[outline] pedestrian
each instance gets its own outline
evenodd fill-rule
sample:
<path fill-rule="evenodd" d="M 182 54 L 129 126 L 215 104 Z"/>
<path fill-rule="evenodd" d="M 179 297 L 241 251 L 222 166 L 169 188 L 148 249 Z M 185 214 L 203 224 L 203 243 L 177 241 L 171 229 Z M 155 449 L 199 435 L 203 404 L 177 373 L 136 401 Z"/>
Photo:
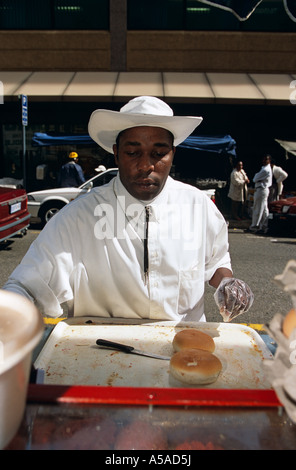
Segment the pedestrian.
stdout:
<path fill-rule="evenodd" d="M 67 163 L 62 166 L 60 171 L 59 178 L 59 183 L 60 187 L 78 187 L 85 182 L 84 174 L 82 168 L 78 163 L 78 154 L 75 152 L 70 152 L 69 154 Z"/>
<path fill-rule="evenodd" d="M 106 171 L 106 167 L 104 165 L 100 165 L 93 170 L 98 174 L 102 173 L 102 172 Z"/>
<path fill-rule="evenodd" d="M 30 247 L 23 260 L 11 275 L 4 288 L 31 298 L 45 315 L 55 317 L 64 314 L 60 304 L 66 303 L 70 315 L 80 316 L 119 317 L 138 319 L 182 321 L 204 321 L 204 290 L 206 280 L 214 288 L 220 313 L 227 316 L 227 320 L 249 309 L 253 300 L 253 294 L 245 283 L 233 276 L 228 248 L 228 234 L 226 222 L 216 206 L 203 192 L 192 186 L 173 180 L 169 175 L 177 145 L 184 141 L 202 121 L 201 117 L 183 116 L 174 116 L 171 108 L 157 97 L 136 97 L 127 103 L 119 112 L 99 109 L 92 113 L 89 123 L 89 134 L 100 146 L 109 152 L 113 151 L 119 174 L 107 184 L 93 189 L 64 207 L 44 228 Z"/>
<path fill-rule="evenodd" d="M 228 196 L 231 200 L 231 217 L 236 220 L 241 220 L 244 216 L 244 210 L 247 193 L 247 185 L 249 182 L 247 175 L 243 168 L 243 162 L 239 160 L 236 164 L 230 176 L 230 185 L 229 189 Z"/>
<path fill-rule="evenodd" d="M 255 188 L 253 208 L 252 215 L 252 221 L 251 225 L 248 230 L 255 233 L 261 233 L 266 234 L 268 230 L 268 214 L 269 216 L 268 203 L 269 189 L 272 184 L 272 178 L 271 159 L 270 155 L 266 155 L 262 161 L 262 166 L 260 171 L 255 174 L 253 181 L 255 184 Z"/>
<path fill-rule="evenodd" d="M 281 199 L 283 191 L 283 181 L 288 177 L 288 173 L 281 168 L 281 167 L 276 165 L 273 163 L 271 163 L 272 172 L 273 178 L 272 185 L 270 188 L 268 202 L 276 201 L 277 200 Z"/>

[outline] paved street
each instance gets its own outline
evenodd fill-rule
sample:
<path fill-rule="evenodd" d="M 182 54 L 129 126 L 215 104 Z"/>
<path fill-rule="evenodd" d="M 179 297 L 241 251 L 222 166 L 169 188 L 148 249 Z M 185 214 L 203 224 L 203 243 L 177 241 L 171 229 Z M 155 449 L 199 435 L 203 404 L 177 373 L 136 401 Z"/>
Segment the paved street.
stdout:
<path fill-rule="evenodd" d="M 230 250 L 235 277 L 242 279 L 249 284 L 255 295 L 254 303 L 250 311 L 242 316 L 237 317 L 236 322 L 255 323 L 266 323 L 278 312 L 285 314 L 292 307 L 290 298 L 273 281 L 274 276 L 282 272 L 289 259 L 296 258 L 296 238 L 291 238 L 260 236 L 244 233 L 242 229 L 230 228 L 229 233 Z M 0 285 L 2 286 L 14 268 L 19 262 L 39 232 L 38 228 L 32 226 L 25 237 L 21 238 L 17 237 L 0 246 Z M 221 317 L 215 304 L 213 297 L 214 289 L 207 285 L 206 292 L 206 305 L 205 309 L 208 321 L 221 321 Z"/>
<path fill-rule="evenodd" d="M 254 302 L 250 311 L 236 319 L 237 322 L 256 323 L 266 323 L 272 319 L 275 313 L 287 313 L 292 306 L 290 297 L 279 288 L 273 280 L 275 275 L 281 274 L 288 261 L 296 258 L 296 238 L 288 238 L 272 236 L 258 236 L 246 233 L 240 229 L 229 229 L 229 242 L 234 276 L 247 282 L 251 288 L 254 294 Z M 213 299 L 213 288 L 206 287 L 206 305 L 205 309 L 208 321 L 217 321 L 219 317 L 215 303 Z"/>

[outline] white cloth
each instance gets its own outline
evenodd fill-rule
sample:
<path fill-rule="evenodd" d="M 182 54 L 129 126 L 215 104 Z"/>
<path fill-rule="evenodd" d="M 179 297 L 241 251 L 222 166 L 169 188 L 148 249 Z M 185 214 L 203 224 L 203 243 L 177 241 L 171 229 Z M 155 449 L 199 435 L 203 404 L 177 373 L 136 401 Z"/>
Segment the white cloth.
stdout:
<path fill-rule="evenodd" d="M 269 214 L 268 205 L 269 188 L 271 187 L 272 183 L 272 172 L 270 164 L 262 166 L 261 170 L 257 173 L 255 175 L 253 179 L 255 183 L 255 188 L 253 208 L 252 217 L 252 222 L 250 228 L 252 230 L 258 229 L 266 232 L 268 228 L 268 218 Z"/>
<path fill-rule="evenodd" d="M 267 232 L 268 226 L 268 218 L 269 214 L 268 203 L 269 188 L 260 188 L 260 187 L 256 189 L 254 196 L 253 208 L 252 217 L 252 223 L 250 227 L 251 230 L 262 230 L 263 232 Z"/>
<path fill-rule="evenodd" d="M 263 165 L 260 171 L 256 173 L 253 179 L 253 181 L 255 184 L 255 189 L 260 188 L 269 188 L 272 184 L 272 171 L 271 166 L 272 165 L 268 164 L 264 166 Z"/>
<path fill-rule="evenodd" d="M 274 165 L 273 166 L 272 170 L 273 172 L 273 177 L 275 178 L 277 185 L 277 191 L 276 198 L 279 199 L 279 196 L 282 195 L 283 189 L 283 181 L 288 177 L 288 173 L 281 168 L 281 167 Z"/>
<path fill-rule="evenodd" d="M 148 240 L 149 254 L 149 283 L 145 286 L 143 270 L 143 242 L 144 204 L 133 198 L 125 189 L 118 176 L 107 185 L 97 188 L 71 202 L 52 218 L 32 244 L 21 263 L 11 275 L 3 289 L 20 291 L 24 288 L 36 301 L 37 305 L 44 314 L 54 317 L 62 315 L 60 304 L 67 302 L 75 316 L 85 316 L 116 317 L 178 321 L 182 320 L 197 321 L 204 318 L 204 283 L 210 279 L 219 267 L 231 268 L 228 246 L 228 235 L 225 221 L 213 202 L 201 191 L 191 186 L 175 181 L 169 177 L 161 193 L 149 204 L 152 209 Z"/>
<path fill-rule="evenodd" d="M 273 175 L 277 183 L 282 182 L 288 177 L 288 173 L 281 168 L 281 167 L 274 165 L 273 164 L 272 172 L 273 170 Z"/>
<path fill-rule="evenodd" d="M 243 169 L 240 170 L 234 169 L 231 174 L 230 179 L 230 186 L 228 194 L 228 197 L 235 201 L 242 202 L 244 202 L 245 198 L 246 188 L 246 182 L 248 181 L 248 177 Z"/>

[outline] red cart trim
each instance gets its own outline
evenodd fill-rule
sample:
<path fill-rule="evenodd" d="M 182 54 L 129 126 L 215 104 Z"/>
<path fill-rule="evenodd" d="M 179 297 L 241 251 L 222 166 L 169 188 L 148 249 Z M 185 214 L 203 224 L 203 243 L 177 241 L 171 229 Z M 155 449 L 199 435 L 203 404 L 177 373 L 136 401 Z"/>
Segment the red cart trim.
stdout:
<path fill-rule="evenodd" d="M 87 404 L 126 405 L 147 405 L 170 406 L 193 406 L 216 407 L 278 407 L 282 406 L 273 389 L 256 390 L 246 389 L 196 389 L 172 388 L 168 389 L 158 388 L 146 388 L 84 386 L 44 385 L 29 384 L 27 402 Z"/>

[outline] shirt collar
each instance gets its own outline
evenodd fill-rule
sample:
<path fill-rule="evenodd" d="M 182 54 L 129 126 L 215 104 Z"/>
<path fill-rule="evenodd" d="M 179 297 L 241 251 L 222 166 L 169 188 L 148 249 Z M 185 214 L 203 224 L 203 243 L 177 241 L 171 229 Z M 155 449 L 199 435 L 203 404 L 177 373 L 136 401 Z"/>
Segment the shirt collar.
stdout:
<path fill-rule="evenodd" d="M 114 184 L 113 188 L 116 196 L 121 207 L 126 214 L 126 209 L 131 205 L 140 205 L 143 209 L 138 211 L 138 218 L 140 218 L 144 212 L 145 206 L 150 206 L 151 210 L 151 216 L 155 218 L 156 222 L 160 220 L 160 208 L 162 205 L 167 203 L 168 195 L 168 189 L 167 191 L 169 176 L 161 192 L 153 199 L 149 201 L 145 201 L 134 198 L 126 189 L 122 183 L 120 179 L 119 172 L 114 180 Z"/>

